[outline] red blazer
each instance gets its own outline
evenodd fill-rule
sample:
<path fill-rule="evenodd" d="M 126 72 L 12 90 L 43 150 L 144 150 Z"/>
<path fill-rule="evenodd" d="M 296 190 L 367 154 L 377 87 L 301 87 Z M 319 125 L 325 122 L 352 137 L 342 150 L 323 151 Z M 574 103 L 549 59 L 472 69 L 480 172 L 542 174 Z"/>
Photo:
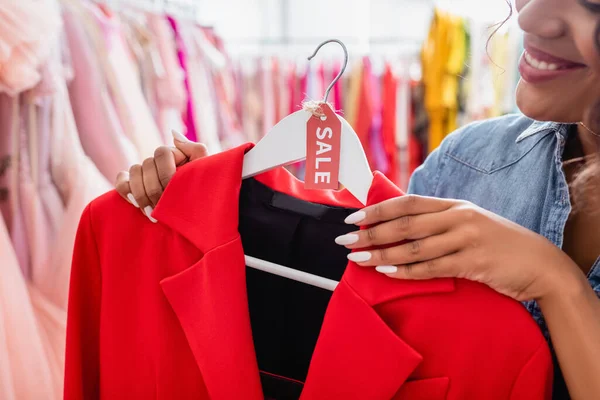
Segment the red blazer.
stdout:
<path fill-rule="evenodd" d="M 253 343 L 247 300 L 243 251 L 237 227 L 243 153 L 252 146 L 247 145 L 191 163 L 180 169 L 170 183 L 153 215 L 160 223 L 154 224 L 112 191 L 92 202 L 83 213 L 77 239 L 71 279 L 67 337 L 65 399 L 183 399 L 258 400 L 263 398 Z M 302 394 L 302 400 L 348 399 L 463 400 L 550 399 L 552 366 L 549 349 L 537 326 L 522 305 L 479 284 L 464 280 L 398 281 L 350 263 L 329 304 Z M 347 191 L 308 191 L 283 168 L 261 175 L 258 180 L 274 189 L 312 202 L 356 208 L 361 206 Z M 372 204 L 402 193 L 382 175 L 376 172 L 368 203 Z"/>

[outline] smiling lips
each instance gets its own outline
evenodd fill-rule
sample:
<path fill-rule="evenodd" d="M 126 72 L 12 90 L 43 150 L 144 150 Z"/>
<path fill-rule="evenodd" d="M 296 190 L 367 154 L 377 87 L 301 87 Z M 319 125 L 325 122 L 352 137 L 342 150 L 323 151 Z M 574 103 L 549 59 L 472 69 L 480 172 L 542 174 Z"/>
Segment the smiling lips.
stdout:
<path fill-rule="evenodd" d="M 527 46 L 520 61 L 519 70 L 523 79 L 530 83 L 540 83 L 548 81 L 573 71 L 587 67 L 585 65 L 556 57 L 553 56 L 536 49 Z"/>

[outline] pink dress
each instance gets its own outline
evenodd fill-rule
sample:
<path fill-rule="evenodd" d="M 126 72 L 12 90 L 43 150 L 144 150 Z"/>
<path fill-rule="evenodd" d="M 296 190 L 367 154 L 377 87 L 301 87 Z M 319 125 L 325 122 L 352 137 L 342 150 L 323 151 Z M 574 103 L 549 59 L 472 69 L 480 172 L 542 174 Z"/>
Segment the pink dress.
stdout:
<path fill-rule="evenodd" d="M 50 53 L 50 43 L 60 31 L 61 22 L 59 8 L 51 1 L 18 0 L 20 1 L 2 0 L 0 8 L 0 91 L 13 96 L 36 85 L 42 79 L 38 69 Z"/>
<path fill-rule="evenodd" d="M 140 158 L 139 163 L 145 158 L 153 156 L 155 149 L 164 144 L 148 104 L 144 98 L 140 80 L 139 72 L 121 31 L 120 22 L 116 16 L 109 17 L 96 6 L 84 3 L 85 7 L 84 15 L 88 13 L 89 19 L 87 27 L 89 31 L 97 27 L 97 35 L 92 35 L 97 54 L 101 54 L 99 67 L 104 73 L 122 127 L 125 134 L 135 146 Z"/>
<path fill-rule="evenodd" d="M 4 400 L 19 400 L 60 399 L 60 394 L 53 378 L 53 373 L 46 350 L 46 343 L 40 331 L 39 322 L 32 306 L 27 285 L 18 264 L 2 215 L 0 215 L 0 281 L 0 336 L 0 398 Z"/>
<path fill-rule="evenodd" d="M 210 155 L 221 151 L 221 145 L 218 131 L 219 127 L 219 111 L 216 106 L 216 100 L 214 84 L 211 73 L 211 65 L 209 60 L 203 53 L 199 43 L 197 35 L 203 35 L 199 28 L 191 23 L 181 22 L 178 26 L 178 31 L 187 51 L 187 63 L 188 81 L 190 92 L 192 107 L 192 113 L 198 139 L 207 146 Z"/>
<path fill-rule="evenodd" d="M 140 161 L 141 157 L 132 142 L 126 135 L 110 95 L 107 83 L 100 67 L 101 63 L 97 52 L 88 38 L 85 23 L 89 26 L 90 22 L 83 19 L 86 15 L 79 4 L 71 4 L 65 8 L 63 14 L 64 24 L 68 40 L 68 45 L 71 55 L 74 77 L 69 86 L 69 92 L 73 105 L 73 111 L 83 147 L 86 153 L 98 167 L 106 178 L 112 181 L 121 170 L 127 170 L 131 165 Z"/>
<path fill-rule="evenodd" d="M 18 263 L 25 276 L 29 276 L 31 270 L 28 239 L 20 201 L 19 186 L 19 171 L 18 162 L 20 118 L 20 101 L 18 97 L 9 97 L 5 94 L 0 93 L 0 130 L 0 210 L 3 216 L 14 247 Z"/>
<path fill-rule="evenodd" d="M 43 273 L 37 274 L 34 282 L 35 286 L 57 306 L 62 310 L 66 310 L 67 305 L 71 258 L 75 235 L 81 213 L 87 204 L 96 197 L 112 188 L 111 184 L 105 179 L 91 159 L 84 153 L 72 109 L 73 105 L 70 100 L 61 59 L 57 53 L 51 60 L 53 66 L 54 76 L 58 77 L 51 99 L 52 114 L 50 130 L 50 170 L 52 179 L 59 191 L 64 203 L 64 210 L 61 222 L 57 228 L 56 237 L 60 238 L 53 247 L 50 258 L 50 263 Z"/>
<path fill-rule="evenodd" d="M 22 210 L 26 226 L 27 238 L 29 246 L 31 267 L 30 278 L 34 282 L 40 279 L 46 272 L 50 254 L 50 246 L 55 237 L 52 233 L 50 224 L 45 213 L 35 184 L 32 178 L 29 141 L 35 137 L 37 115 L 35 104 L 28 102 L 25 96 L 21 96 L 21 125 L 19 131 L 20 146 L 19 151 L 19 184 L 20 206 Z"/>
<path fill-rule="evenodd" d="M 157 123 L 166 143 L 172 143 L 170 130 L 174 129 L 182 133 L 185 131 L 182 116 L 185 112 L 187 104 L 187 97 L 184 84 L 185 74 L 177 58 L 177 51 L 173 31 L 168 22 L 164 17 L 155 15 L 148 15 L 148 25 L 154 35 L 158 52 L 163 69 L 160 73 L 155 71 L 155 77 L 154 94 L 157 104 Z"/>

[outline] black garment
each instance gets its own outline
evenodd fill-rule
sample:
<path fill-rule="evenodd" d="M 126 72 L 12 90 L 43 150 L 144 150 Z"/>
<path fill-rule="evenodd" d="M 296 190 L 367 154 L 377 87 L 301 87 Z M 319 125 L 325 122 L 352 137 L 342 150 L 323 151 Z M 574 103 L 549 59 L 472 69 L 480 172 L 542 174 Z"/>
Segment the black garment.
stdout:
<path fill-rule="evenodd" d="M 335 244 L 334 239 L 355 229 L 343 222 L 346 217 L 355 211 L 307 202 L 273 190 L 253 179 L 243 180 L 240 196 L 240 212 L 239 225 L 244 251 L 247 255 L 334 280 L 340 280 L 346 267 L 348 250 Z M 248 300 L 252 331 L 259 369 L 266 373 L 261 375 L 265 397 L 277 400 L 297 399 L 307 375 L 309 365 L 317 340 L 326 309 L 332 292 L 253 269 L 246 268 Z"/>

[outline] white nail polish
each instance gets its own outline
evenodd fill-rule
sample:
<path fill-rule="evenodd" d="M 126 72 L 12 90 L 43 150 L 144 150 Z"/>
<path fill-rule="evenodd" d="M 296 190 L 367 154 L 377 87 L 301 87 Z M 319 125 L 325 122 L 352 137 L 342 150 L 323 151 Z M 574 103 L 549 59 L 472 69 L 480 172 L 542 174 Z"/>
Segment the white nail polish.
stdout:
<path fill-rule="evenodd" d="M 366 213 L 363 211 L 357 211 L 346 218 L 344 222 L 347 224 L 354 224 L 358 223 L 366 218 Z"/>
<path fill-rule="evenodd" d="M 378 266 L 375 268 L 377 272 L 379 272 L 383 274 L 392 274 L 397 272 L 398 268 L 399 267 L 393 266 Z"/>
<path fill-rule="evenodd" d="M 339 236 L 335 239 L 335 243 L 339 245 L 350 245 L 355 243 L 358 242 L 359 238 L 360 237 L 356 234 L 351 234 L 353 233 Z"/>
<path fill-rule="evenodd" d="M 175 130 L 171 130 L 172 135 L 175 140 L 186 143 L 186 142 L 190 142 L 190 140 L 182 134 L 179 132 Z"/>
<path fill-rule="evenodd" d="M 372 256 L 373 255 L 369 252 L 356 252 L 348 254 L 347 258 L 351 261 L 356 262 L 365 262 L 370 260 Z"/>
<path fill-rule="evenodd" d="M 127 198 L 130 202 L 131 204 L 137 208 L 139 208 L 139 205 L 134 197 L 130 192 L 128 195 L 127 193 Z"/>
<path fill-rule="evenodd" d="M 151 222 L 155 223 L 159 222 L 156 219 L 151 216 L 153 209 L 151 206 L 147 206 L 144 208 L 144 212 L 148 218 Z"/>

